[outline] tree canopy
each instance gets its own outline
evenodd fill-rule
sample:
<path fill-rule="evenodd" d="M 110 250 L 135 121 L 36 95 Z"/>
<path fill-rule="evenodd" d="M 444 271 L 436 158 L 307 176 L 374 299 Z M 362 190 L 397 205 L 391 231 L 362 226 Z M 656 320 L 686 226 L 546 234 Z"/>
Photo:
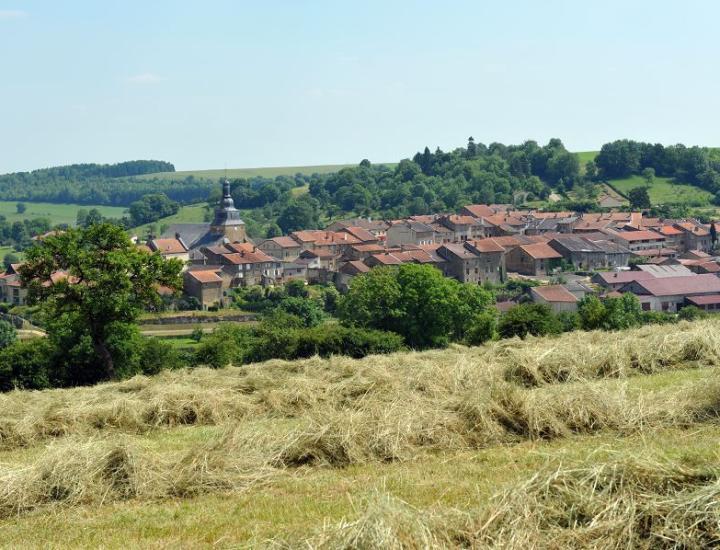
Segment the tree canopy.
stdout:
<path fill-rule="evenodd" d="M 76 345 L 89 344 L 94 352 L 101 378 L 112 379 L 117 376 L 115 350 L 122 346 L 139 315 L 147 308 L 160 304 L 159 285 L 179 290 L 181 283 L 180 275 L 182 264 L 176 260 L 165 260 L 158 254 L 149 254 L 135 247 L 121 228 L 110 224 L 95 224 L 83 229 L 73 229 L 48 237 L 26 252 L 26 258 L 20 270 L 22 281 L 28 288 L 29 303 L 39 304 L 48 319 L 50 338 L 70 337 Z"/>
<path fill-rule="evenodd" d="M 416 348 L 443 346 L 452 340 L 462 340 L 478 315 L 487 310 L 492 304 L 492 294 L 477 285 L 462 284 L 445 276 L 433 266 L 406 264 L 398 267 L 381 267 L 354 278 L 348 293 L 340 299 L 339 315 L 343 322 L 349 325 L 395 332 L 403 336 L 407 344 Z"/>

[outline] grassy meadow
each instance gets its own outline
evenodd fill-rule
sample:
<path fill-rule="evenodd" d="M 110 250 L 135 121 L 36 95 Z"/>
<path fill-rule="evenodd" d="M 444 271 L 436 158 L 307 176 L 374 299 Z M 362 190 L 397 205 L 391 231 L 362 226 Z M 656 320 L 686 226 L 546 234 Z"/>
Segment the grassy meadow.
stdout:
<path fill-rule="evenodd" d="M 205 221 L 205 213 L 207 212 L 206 203 L 196 204 L 181 206 L 176 214 L 168 217 L 162 218 L 156 222 L 136 227 L 131 230 L 132 233 L 142 238 L 146 236 L 150 227 L 156 225 L 159 229 L 163 226 L 178 223 L 201 223 Z"/>
<path fill-rule="evenodd" d="M 405 353 L 354 360 L 342 358 L 277 361 L 237 368 L 175 371 L 95 387 L 0 394 L 0 531 L 7 547 L 198 547 L 409 548 L 493 547 L 498 548 L 703 547 L 720 538 L 720 453 L 718 449 L 720 398 L 720 321 L 701 321 L 612 333 L 569 333 L 559 337 L 503 341 L 480 347 Z"/>
<path fill-rule="evenodd" d="M 673 183 L 672 178 L 655 177 L 653 182 L 648 189 L 650 200 L 653 205 L 674 203 L 675 204 L 685 204 L 697 206 L 709 204 L 713 197 L 711 193 L 691 185 Z M 620 192 L 626 195 L 633 188 L 647 185 L 646 180 L 640 176 L 633 176 L 628 178 L 611 180 L 611 185 Z"/>
<path fill-rule="evenodd" d="M 0 215 L 4 216 L 9 222 L 19 221 L 41 217 L 50 219 L 51 225 L 63 224 L 74 225 L 76 221 L 77 211 L 81 209 L 89 210 L 95 208 L 105 217 L 114 217 L 121 218 L 127 209 L 123 207 L 118 207 L 95 205 L 61 204 L 37 202 L 13 201 L 0 201 Z M 23 202 L 26 206 L 26 211 L 22 214 L 18 214 L 16 206 L 18 202 Z"/>

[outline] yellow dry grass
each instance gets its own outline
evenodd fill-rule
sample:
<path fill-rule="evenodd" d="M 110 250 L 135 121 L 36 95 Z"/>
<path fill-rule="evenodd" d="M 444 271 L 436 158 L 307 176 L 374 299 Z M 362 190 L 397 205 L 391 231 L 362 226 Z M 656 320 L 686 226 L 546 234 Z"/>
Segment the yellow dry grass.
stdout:
<path fill-rule="evenodd" d="M 612 333 L 573 333 L 554 338 L 505 341 L 478 348 L 453 347 L 445 350 L 351 359 L 341 357 L 290 362 L 278 361 L 224 370 L 196 369 L 86 388 L 37 392 L 11 392 L 0 397 L 0 519 L 85 506 L 102 507 L 116 503 L 149 502 L 268 490 L 296 477 L 310 477 L 322 469 L 341 470 L 374 464 L 380 473 L 388 464 L 421 464 L 429 459 L 535 442 L 559 441 L 610 433 L 619 438 L 650 434 L 661 429 L 683 429 L 716 422 L 720 405 L 720 381 L 711 370 L 720 360 L 719 322 L 706 321 Z M 463 511 L 419 509 L 380 493 L 366 511 L 340 523 L 307 528 L 306 547 L 351 548 L 421 548 L 437 546 L 551 547 L 555 545 L 598 547 L 603 539 L 618 547 L 659 545 L 664 539 L 688 547 L 716 535 L 714 528 L 693 523 L 713 494 L 716 466 L 685 469 L 683 464 L 657 461 L 640 474 L 639 460 L 579 465 L 540 473 L 500 494 L 489 508 L 481 501 Z M 691 511 L 660 527 L 655 513 L 670 514 L 675 499 Z M 630 513 L 639 518 L 630 529 L 619 522 Z M 673 494 L 658 492 L 665 483 L 678 485 Z M 268 544 L 294 545 L 280 535 Z M 716 522 L 714 507 L 702 521 Z M 661 480 L 650 487 L 638 479 Z M 572 515 L 582 508 L 582 522 Z M 700 483 L 699 472 L 711 472 Z M 691 376 L 690 367 L 703 376 Z M 646 501 L 656 508 L 643 508 Z"/>

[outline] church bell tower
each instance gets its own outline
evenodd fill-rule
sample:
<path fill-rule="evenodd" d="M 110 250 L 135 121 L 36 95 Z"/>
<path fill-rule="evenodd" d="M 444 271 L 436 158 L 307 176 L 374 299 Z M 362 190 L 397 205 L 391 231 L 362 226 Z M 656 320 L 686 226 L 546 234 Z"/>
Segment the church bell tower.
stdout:
<path fill-rule="evenodd" d="M 223 183 L 223 196 L 218 207 L 215 211 L 214 219 L 211 225 L 211 232 L 217 235 L 221 235 L 226 238 L 231 242 L 246 242 L 246 235 L 245 224 L 240 217 L 240 212 L 235 208 L 233 199 L 230 193 L 230 183 L 226 178 Z"/>

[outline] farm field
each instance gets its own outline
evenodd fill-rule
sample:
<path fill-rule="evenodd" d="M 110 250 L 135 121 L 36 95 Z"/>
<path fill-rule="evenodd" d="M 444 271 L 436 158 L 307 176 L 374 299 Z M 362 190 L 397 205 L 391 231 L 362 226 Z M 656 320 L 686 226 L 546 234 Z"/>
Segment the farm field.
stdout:
<path fill-rule="evenodd" d="M 89 210 L 94 208 L 100 211 L 103 216 L 121 218 L 127 209 L 123 207 L 118 207 L 95 205 L 61 204 L 37 202 L 15 201 L 0 201 L 0 215 L 5 216 L 9 222 L 20 221 L 27 219 L 44 217 L 49 219 L 52 225 L 63 224 L 74 225 L 76 221 L 77 211 L 81 209 Z M 23 202 L 26 206 L 26 211 L 22 214 L 17 213 L 16 206 L 18 202 Z"/>
<path fill-rule="evenodd" d="M 205 221 L 206 203 L 196 204 L 181 206 L 176 215 L 163 218 L 154 223 L 146 224 L 131 229 L 130 231 L 134 234 L 144 238 L 151 226 L 156 226 L 160 228 L 165 225 L 177 223 L 201 223 Z"/>
<path fill-rule="evenodd" d="M 650 200 L 653 205 L 670 203 L 694 205 L 700 206 L 708 204 L 713 198 L 712 194 L 704 190 L 690 185 L 673 183 L 670 178 L 656 177 L 653 183 L 648 190 Z M 620 192 L 626 195 L 633 188 L 646 185 L 646 181 L 640 176 L 634 176 L 623 179 L 610 180 L 610 184 Z"/>
<path fill-rule="evenodd" d="M 453 346 L 448 349 L 370 357 L 360 360 L 341 358 L 276 361 L 236 368 L 177 371 L 89 388 L 0 394 L 0 407 L 5 412 L 0 424 L 0 532 L 7 547 L 216 547 L 397 548 L 458 547 L 546 548 L 567 547 L 701 547 L 720 536 L 717 500 L 720 481 L 719 410 L 720 321 L 711 320 L 612 333 L 570 333 L 559 337 L 504 341 L 476 348 Z"/>

